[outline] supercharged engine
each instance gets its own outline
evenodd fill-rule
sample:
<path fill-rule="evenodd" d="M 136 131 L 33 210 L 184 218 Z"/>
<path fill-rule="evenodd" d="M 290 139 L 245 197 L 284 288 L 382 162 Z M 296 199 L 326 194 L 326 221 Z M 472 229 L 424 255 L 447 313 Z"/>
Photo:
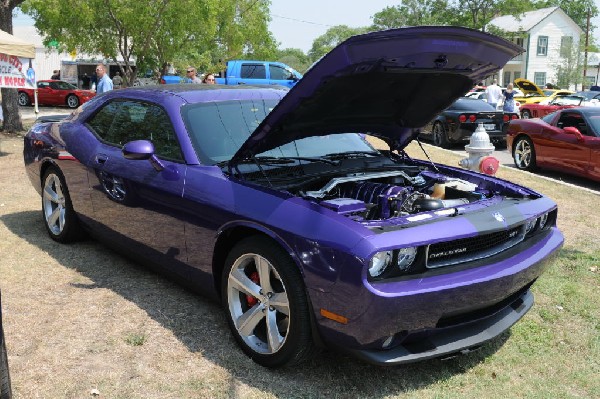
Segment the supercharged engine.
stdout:
<path fill-rule="evenodd" d="M 460 179 L 448 177 L 444 175 L 427 171 L 411 177 L 403 171 L 391 171 L 355 174 L 333 178 L 316 190 L 299 192 L 302 197 L 318 202 L 323 206 L 345 216 L 358 220 L 381 220 L 447 208 L 457 207 L 485 198 L 485 193 L 478 190 L 477 185 Z"/>

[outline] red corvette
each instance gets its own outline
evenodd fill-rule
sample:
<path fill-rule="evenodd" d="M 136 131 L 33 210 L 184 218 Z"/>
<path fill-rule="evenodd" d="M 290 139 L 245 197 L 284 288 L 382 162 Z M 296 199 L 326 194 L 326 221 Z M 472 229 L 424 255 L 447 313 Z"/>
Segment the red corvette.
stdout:
<path fill-rule="evenodd" d="M 37 82 L 38 92 L 38 105 L 67 106 L 71 108 L 75 108 L 93 98 L 96 94 L 94 91 L 86 90 L 82 90 L 71 84 L 60 80 L 41 80 Z M 18 101 L 19 105 L 26 106 L 34 103 L 34 90 L 22 88 L 18 90 Z"/>
<path fill-rule="evenodd" d="M 538 167 L 552 169 L 588 178 L 600 182 L 600 107 L 578 107 L 574 108 L 563 109 L 538 119 L 518 119 L 510 121 L 507 137 L 507 147 L 512 153 L 515 165 L 520 169 L 533 171 Z"/>
<path fill-rule="evenodd" d="M 547 104 L 538 103 L 522 104 L 520 107 L 521 118 L 524 119 L 535 118 L 539 118 L 561 109 L 571 108 L 585 105 L 585 98 L 572 95 L 567 96 L 558 96 L 553 99 Z"/>

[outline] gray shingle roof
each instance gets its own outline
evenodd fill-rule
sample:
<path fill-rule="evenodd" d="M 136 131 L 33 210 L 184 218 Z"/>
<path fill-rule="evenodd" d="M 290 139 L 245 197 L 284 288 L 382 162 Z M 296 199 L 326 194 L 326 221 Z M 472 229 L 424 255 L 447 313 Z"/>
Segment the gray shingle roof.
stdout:
<path fill-rule="evenodd" d="M 549 8 L 544 8 L 533 11 L 523 13 L 517 17 L 510 15 L 496 17 L 489 22 L 489 25 L 493 25 L 505 31 L 512 32 L 529 31 L 535 26 L 559 8 L 560 7 L 547 7 Z"/>

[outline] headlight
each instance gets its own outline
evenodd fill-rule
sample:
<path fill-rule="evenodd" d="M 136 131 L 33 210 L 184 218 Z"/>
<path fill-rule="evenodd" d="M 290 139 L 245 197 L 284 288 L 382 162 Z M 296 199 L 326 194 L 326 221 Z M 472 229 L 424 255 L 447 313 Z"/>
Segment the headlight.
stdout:
<path fill-rule="evenodd" d="M 397 264 L 400 270 L 403 271 L 407 271 L 414 261 L 417 254 L 417 247 L 408 247 L 406 248 L 402 248 L 397 251 Z"/>
<path fill-rule="evenodd" d="M 535 226 L 536 220 L 537 219 L 531 219 L 527 221 L 525 227 L 525 234 L 527 234 L 531 232 Z"/>
<path fill-rule="evenodd" d="M 545 227 L 548 220 L 548 213 L 546 213 L 540 217 L 539 220 L 539 228 L 542 229 Z"/>
<path fill-rule="evenodd" d="M 382 251 L 384 252 L 379 252 L 374 255 L 370 262 L 369 267 L 369 273 L 371 277 L 377 277 L 381 275 L 387 268 L 391 264 L 392 258 L 392 251 Z"/>

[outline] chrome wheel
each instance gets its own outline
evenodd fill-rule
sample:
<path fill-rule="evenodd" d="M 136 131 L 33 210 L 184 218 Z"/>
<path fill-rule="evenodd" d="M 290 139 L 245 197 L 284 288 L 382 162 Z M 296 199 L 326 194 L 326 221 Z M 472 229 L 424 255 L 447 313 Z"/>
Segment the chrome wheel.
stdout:
<path fill-rule="evenodd" d="M 78 218 L 73 209 L 64 177 L 58 168 L 53 166 L 48 168 L 44 174 L 42 181 L 42 211 L 46 229 L 53 240 L 63 243 L 78 241 L 85 237 L 85 232 L 81 229 Z"/>
<path fill-rule="evenodd" d="M 18 95 L 18 104 L 22 106 L 26 106 L 30 104 L 30 100 L 28 95 L 24 92 L 20 92 Z"/>
<path fill-rule="evenodd" d="M 65 203 L 65 197 L 60 179 L 56 174 L 48 174 L 44 182 L 42 200 L 43 208 L 43 212 L 47 228 L 48 228 L 51 234 L 58 236 L 63 232 L 65 225 L 65 216 L 66 210 Z"/>
<path fill-rule="evenodd" d="M 79 101 L 78 97 L 74 95 L 71 95 L 67 97 L 67 106 L 71 108 L 77 108 L 79 105 Z"/>
<path fill-rule="evenodd" d="M 286 251 L 267 237 L 257 236 L 250 236 L 237 243 L 230 251 L 225 262 L 221 282 L 222 301 L 231 332 L 241 349 L 258 364 L 267 367 L 278 367 L 298 363 L 312 355 L 315 349 L 312 335 L 309 306 L 303 279 L 296 265 Z"/>
<path fill-rule="evenodd" d="M 282 280 L 277 271 L 268 260 L 257 254 L 245 254 L 238 258 L 234 263 L 228 277 L 228 290 L 227 294 L 230 314 L 240 337 L 246 344 L 257 352 L 263 354 L 273 354 L 279 351 L 285 343 L 289 325 L 290 310 L 288 296 Z"/>
<path fill-rule="evenodd" d="M 529 111 L 525 110 L 523 112 L 522 110 L 521 117 L 523 119 L 530 119 L 531 117 L 531 115 Z"/>
<path fill-rule="evenodd" d="M 517 139 L 513 152 L 513 156 L 514 162 L 518 169 L 527 170 L 532 170 L 535 166 L 535 151 L 532 143 L 527 137 L 522 137 Z"/>
<path fill-rule="evenodd" d="M 127 191 L 123 179 L 114 176 L 104 172 L 100 172 L 100 180 L 102 184 L 103 188 L 110 198 L 118 202 L 123 202 L 127 195 Z"/>

